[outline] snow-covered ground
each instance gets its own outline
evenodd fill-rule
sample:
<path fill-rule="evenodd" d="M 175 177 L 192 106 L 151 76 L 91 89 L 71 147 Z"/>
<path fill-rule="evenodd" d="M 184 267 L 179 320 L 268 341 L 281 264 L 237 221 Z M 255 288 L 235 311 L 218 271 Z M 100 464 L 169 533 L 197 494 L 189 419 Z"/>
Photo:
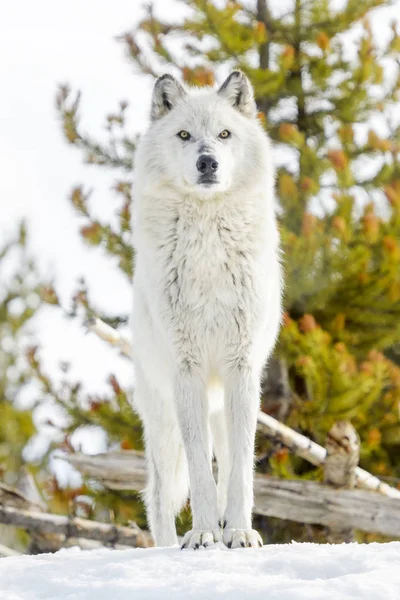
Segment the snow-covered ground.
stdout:
<path fill-rule="evenodd" d="M 102 550 L 84 551 L 74 548 L 53 554 L 5 558 L 0 560 L 0 600 L 113 600 L 206 599 L 210 598 L 268 600 L 400 600 L 400 571 L 399 567 L 400 541 L 384 544 L 359 545 L 355 544 L 334 546 L 310 544 L 270 545 L 257 550 L 247 549 L 229 550 L 222 545 L 205 550 L 182 551 L 178 548 L 133 549 L 124 551 Z"/>

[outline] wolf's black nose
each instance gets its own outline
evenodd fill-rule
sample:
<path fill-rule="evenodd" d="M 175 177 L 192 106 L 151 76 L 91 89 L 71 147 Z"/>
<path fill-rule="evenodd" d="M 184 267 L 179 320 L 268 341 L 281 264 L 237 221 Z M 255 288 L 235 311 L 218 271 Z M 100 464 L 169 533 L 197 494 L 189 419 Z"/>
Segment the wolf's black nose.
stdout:
<path fill-rule="evenodd" d="M 197 161 L 196 165 L 199 172 L 204 175 L 211 175 L 215 173 L 218 168 L 218 163 L 214 156 L 208 155 L 201 155 Z"/>

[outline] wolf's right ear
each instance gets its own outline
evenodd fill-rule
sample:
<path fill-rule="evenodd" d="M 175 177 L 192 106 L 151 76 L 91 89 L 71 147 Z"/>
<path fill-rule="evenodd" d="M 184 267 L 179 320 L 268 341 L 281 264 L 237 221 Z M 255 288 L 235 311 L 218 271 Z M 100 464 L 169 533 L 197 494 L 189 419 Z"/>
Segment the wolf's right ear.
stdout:
<path fill-rule="evenodd" d="M 165 74 L 158 78 L 154 87 L 151 108 L 151 120 L 153 121 L 158 119 L 171 110 L 175 105 L 177 101 L 185 96 L 186 92 L 182 85 L 170 74 Z"/>
<path fill-rule="evenodd" d="M 250 82 L 246 76 L 239 70 L 234 70 L 228 77 L 219 89 L 218 94 L 227 99 L 232 106 L 247 117 L 255 117 L 257 114 L 257 107 L 255 102 L 253 90 Z"/>

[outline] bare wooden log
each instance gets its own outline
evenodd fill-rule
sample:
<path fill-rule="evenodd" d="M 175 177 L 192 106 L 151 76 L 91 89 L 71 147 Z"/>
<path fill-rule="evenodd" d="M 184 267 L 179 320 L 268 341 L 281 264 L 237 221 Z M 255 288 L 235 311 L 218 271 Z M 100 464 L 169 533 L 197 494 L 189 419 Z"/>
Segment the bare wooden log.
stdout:
<path fill-rule="evenodd" d="M 45 512 L 45 505 L 39 496 L 32 492 L 33 481 L 26 479 L 24 474 L 22 479 L 23 483 L 24 493 L 19 490 L 2 483 L 0 483 L 0 505 L 21 509 L 26 511 L 41 512 Z M 37 532 L 31 532 L 30 542 L 27 551 L 28 554 L 36 554 L 48 552 L 54 552 L 61 548 L 64 540 L 63 536 L 54 534 L 50 534 L 39 531 Z M 35 496 L 35 501 L 31 500 L 25 493 Z"/>
<path fill-rule="evenodd" d="M 324 465 L 324 483 L 332 486 L 338 489 L 350 489 L 354 488 L 356 480 L 356 476 L 355 472 L 358 465 L 360 452 L 360 440 L 356 431 L 350 422 L 341 420 L 335 423 L 327 434 L 326 447 L 327 454 Z M 347 543 L 355 541 L 354 529 L 343 526 L 343 522 L 339 522 L 328 529 L 327 538 L 328 543 Z"/>
<path fill-rule="evenodd" d="M 400 537 L 400 504 L 397 499 L 386 497 L 374 492 L 359 489 L 345 490 L 337 490 L 318 482 L 294 480 L 283 480 L 257 476 L 255 482 L 255 512 L 264 515 L 303 523 L 324 525 L 329 528 L 334 527 L 339 522 L 345 527 L 370 532 L 375 532 L 392 537 Z"/>
<path fill-rule="evenodd" d="M 400 536 L 400 502 L 394 498 L 389 498 L 371 491 L 357 490 L 338 490 L 320 483 L 300 480 L 291 481 L 256 475 L 255 480 L 255 513 L 305 523 L 323 525 L 327 527 L 333 527 L 339 523 L 344 527 L 393 536 Z M 109 489 L 142 490 L 145 484 L 145 460 L 142 454 L 131 451 L 120 451 L 96 456 L 74 455 L 64 457 L 84 475 L 98 479 Z"/>
<path fill-rule="evenodd" d="M 33 512 L 8 506 L 0 505 L 0 523 L 21 527 L 30 532 L 38 532 L 48 534 L 58 534 L 63 535 L 67 539 L 72 537 L 89 539 L 112 545 L 119 544 L 131 547 L 147 547 L 152 545 L 150 536 L 135 524 L 131 527 L 124 527 L 111 524 L 107 524 L 80 518 L 71 518 L 64 516 L 38 512 Z"/>
<path fill-rule="evenodd" d="M 278 441 L 297 454 L 313 464 L 318 466 L 324 463 L 326 456 L 326 449 L 290 428 L 284 425 L 271 416 L 260 411 L 258 414 L 258 425 L 260 430 L 272 440 Z M 91 320 L 88 326 L 90 330 L 97 334 L 99 337 L 120 348 L 121 352 L 128 357 L 132 357 L 132 348 L 130 343 L 113 328 L 109 326 L 96 317 L 95 319 Z M 387 496 L 400 499 L 400 490 L 380 481 L 377 477 L 358 467 L 355 472 L 357 487 L 375 491 Z"/>
<path fill-rule="evenodd" d="M 88 539 L 93 541 L 92 547 L 99 547 L 105 543 L 109 543 L 107 535 L 108 528 L 113 528 L 114 526 L 84 519 L 71 518 L 69 522 L 74 522 L 81 526 L 83 522 L 84 532 L 79 538 L 70 534 L 66 541 L 64 530 L 54 530 L 54 532 L 48 524 L 51 519 L 56 523 L 59 516 L 45 513 L 46 517 L 44 520 L 36 520 L 37 525 L 25 527 L 31 534 L 31 540 L 28 551 L 29 554 L 36 554 L 44 552 L 54 552 L 63 547 L 67 547 L 73 545 L 78 545 L 84 549 L 88 548 L 90 545 L 82 539 L 86 537 L 85 530 L 86 532 L 85 524 L 93 522 L 95 526 L 100 525 L 105 525 L 106 529 L 100 527 L 99 532 L 106 531 L 106 537 L 100 539 L 89 537 Z M 32 501 L 17 489 L 0 482 L 0 511 L 2 507 L 10 507 L 25 511 L 27 515 L 35 514 L 44 512 L 43 503 L 39 504 Z M 122 528 L 122 535 L 123 535 L 125 530 L 137 532 L 138 538 L 145 540 L 146 547 L 152 545 L 151 537 L 147 532 L 143 531 L 134 523 L 131 528 Z M 112 546 L 120 548 L 131 546 L 133 544 L 116 543 Z M 17 523 L 5 523 L 9 525 L 22 526 Z M 144 481 L 145 474 L 141 477 Z M 17 515 L 16 519 L 22 518 Z M 118 533 L 121 528 L 117 527 Z M 61 517 L 64 518 L 68 520 L 68 517 Z M 39 524 L 43 523 L 43 527 Z"/>
<path fill-rule="evenodd" d="M 89 540 L 82 538 L 78 538 L 72 537 L 65 540 L 65 535 L 54 533 L 47 533 L 40 529 L 36 530 L 30 530 L 31 538 L 27 552 L 29 554 L 37 554 L 45 552 L 54 552 L 63 547 L 79 546 L 83 549 L 89 549 L 102 547 L 104 545 L 102 541 Z M 35 513 L 44 511 L 44 502 L 34 502 L 19 490 L 0 482 L 0 505 L 16 508 Z M 21 555 L 21 553 L 0 544 L 0 557 Z M 123 549 L 129 547 L 125 545 L 116 544 L 113 546 L 117 549 Z"/>
<path fill-rule="evenodd" d="M 131 490 L 142 491 L 146 484 L 147 473 L 145 461 L 143 454 L 132 450 L 116 451 L 103 454 L 93 455 L 86 455 L 78 453 L 68 455 L 58 456 L 58 458 L 65 459 L 84 475 L 93 478 L 102 483 L 109 489 L 120 490 Z"/>

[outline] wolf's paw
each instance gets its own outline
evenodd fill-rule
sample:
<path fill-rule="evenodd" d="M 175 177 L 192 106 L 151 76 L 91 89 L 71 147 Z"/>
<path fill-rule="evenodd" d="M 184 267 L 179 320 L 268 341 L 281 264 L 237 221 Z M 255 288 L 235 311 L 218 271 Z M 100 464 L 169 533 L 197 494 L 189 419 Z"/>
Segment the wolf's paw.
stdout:
<path fill-rule="evenodd" d="M 262 540 L 259 534 L 256 530 L 251 529 L 247 530 L 230 528 L 226 528 L 223 532 L 223 541 L 228 548 L 251 547 L 255 548 L 264 546 Z"/>
<path fill-rule="evenodd" d="M 211 530 L 196 530 L 194 529 L 187 532 L 184 537 L 182 542 L 181 549 L 188 548 L 197 549 L 201 547 L 208 547 L 221 540 L 221 532 L 219 528 Z"/>

